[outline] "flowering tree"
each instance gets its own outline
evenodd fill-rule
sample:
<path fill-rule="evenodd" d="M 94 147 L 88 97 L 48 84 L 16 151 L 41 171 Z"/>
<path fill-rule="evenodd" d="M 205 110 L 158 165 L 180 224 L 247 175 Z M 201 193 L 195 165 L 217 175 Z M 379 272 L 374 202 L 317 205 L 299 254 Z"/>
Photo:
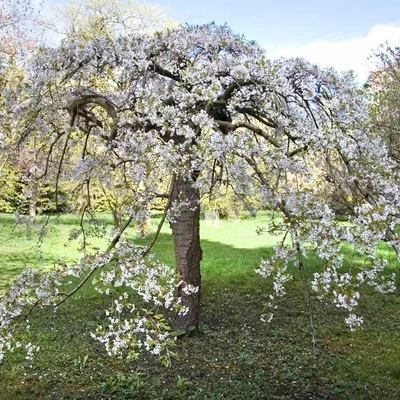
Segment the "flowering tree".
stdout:
<path fill-rule="evenodd" d="M 14 55 L 23 49 L 29 48 L 32 43 L 32 37 L 33 25 L 38 18 L 39 8 L 34 7 L 31 0 L 0 0 L 0 61 L 3 62 L 3 58 L 12 55 Z"/>
<path fill-rule="evenodd" d="M 9 117 L 7 107 L 7 99 L 17 96 L 23 84 L 23 74 L 21 66 L 24 62 L 28 52 L 33 51 L 37 46 L 37 37 L 42 33 L 38 29 L 42 1 L 34 2 L 30 0 L 0 0 L 0 90 L 2 94 L 0 98 L 0 149 L 2 149 L 4 135 L 10 145 L 11 137 L 20 134 L 12 127 L 12 123 Z M 40 191 L 38 184 L 35 180 L 35 157 L 20 157 L 15 154 L 14 161 L 10 156 L 10 152 L 0 152 L 0 175 L 4 168 L 15 171 L 10 176 L 17 177 L 18 165 L 24 164 L 24 174 L 19 177 L 19 183 L 23 184 L 25 190 L 21 200 L 25 197 L 29 205 L 29 214 L 33 222 L 36 214 L 36 204 Z M 8 184 L 12 187 L 19 184 L 15 181 Z M 30 178 L 26 179 L 29 174 Z"/>
<path fill-rule="evenodd" d="M 12 321 L 28 315 L 34 307 L 42 305 L 58 306 L 90 279 L 95 271 L 104 269 L 99 280 L 102 284 L 128 287 L 110 311 L 110 324 L 95 334 L 111 354 L 136 354 L 136 349 L 145 348 L 158 354 L 167 348 L 170 339 L 164 318 L 151 312 L 138 315 L 128 290 L 135 289 L 144 300 L 175 311 L 176 335 L 197 331 L 201 284 L 200 263 L 202 256 L 199 227 L 201 193 L 211 191 L 228 180 L 239 198 L 258 194 L 264 207 L 281 211 L 282 221 L 271 224 L 271 230 L 285 233 L 271 260 L 263 260 L 257 272 L 264 277 L 272 277 L 274 282 L 267 319 L 272 319 L 275 297 L 285 294 L 285 283 L 291 278 L 287 267 L 294 262 L 305 276 L 308 252 L 316 252 L 324 267 L 312 277 L 311 287 L 321 298 L 330 296 L 336 305 L 349 311 L 346 320 L 352 330 L 363 321 L 354 311 L 359 299 L 359 286 L 365 282 L 382 292 L 394 291 L 393 276 L 383 274 L 386 261 L 376 254 L 378 243 L 384 239 L 398 254 L 399 244 L 395 227 L 398 223 L 398 173 L 384 143 L 368 131 L 367 103 L 349 74 L 339 75 L 332 70 L 321 70 L 301 59 L 270 61 L 259 46 L 235 35 L 228 28 L 211 25 L 188 27 L 147 35 L 65 42 L 57 49 L 41 49 L 30 71 L 31 86 L 12 106 L 13 117 L 22 127 L 27 137 L 34 134 L 48 150 L 43 174 L 53 173 L 59 178 L 73 179 L 89 190 L 92 182 L 105 180 L 113 171 L 120 170 L 135 187 L 128 223 L 133 219 L 145 219 L 152 204 L 162 195 L 167 199 L 162 224 L 167 218 L 172 228 L 178 280 L 165 267 L 146 260 L 151 248 L 139 250 L 127 244 L 117 245 L 124 228 L 115 237 L 108 252 L 90 256 L 71 268 L 62 268 L 49 275 L 28 271 L 13 286 L 0 307 L 4 349 L 10 346 Z M 349 199 L 350 223 L 345 225 L 338 223 L 323 194 L 336 189 Z M 354 275 L 343 271 L 343 255 L 339 250 L 345 241 L 366 260 Z M 68 293 L 60 289 L 66 276 L 86 274 L 82 281 Z M 160 189 L 168 181 L 168 193 L 160 194 Z M 178 293 L 173 297 L 175 285 Z"/>
<path fill-rule="evenodd" d="M 32 28 L 27 26 L 37 20 L 39 9 L 35 9 L 30 0 L 23 1 L 21 0 L 0 0 L 0 88 L 2 93 L 11 92 L 18 89 L 18 84 L 21 77 L 21 71 L 17 68 L 16 58 L 21 52 L 32 48 L 33 43 L 32 32 Z M 0 124 L 4 125 L 3 117 L 5 96 L 0 96 Z M 1 140 L 4 127 L 1 128 L 0 135 Z"/>

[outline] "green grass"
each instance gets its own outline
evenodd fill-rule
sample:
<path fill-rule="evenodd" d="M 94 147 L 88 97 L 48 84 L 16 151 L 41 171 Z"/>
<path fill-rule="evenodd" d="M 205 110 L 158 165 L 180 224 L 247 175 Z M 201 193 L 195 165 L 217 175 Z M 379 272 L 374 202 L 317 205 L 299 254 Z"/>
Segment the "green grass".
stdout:
<path fill-rule="evenodd" d="M 32 338 L 42 349 L 33 363 L 25 360 L 21 354 L 12 354 L 0 367 L 0 399 L 247 399 L 400 399 L 400 306 L 399 293 L 383 296 L 366 289 L 360 312 L 366 321 L 360 331 L 351 334 L 344 324 L 345 314 L 331 305 L 322 304 L 312 297 L 313 310 L 318 337 L 316 352 L 312 352 L 308 310 L 305 304 L 303 287 L 298 275 L 289 285 L 288 296 L 281 300 L 273 321 L 269 326 L 260 322 L 263 305 L 267 302 L 271 283 L 260 278 L 253 272 L 261 257 L 269 257 L 275 238 L 256 234 L 256 228 L 267 225 L 266 217 L 238 222 L 221 221 L 218 227 L 202 225 L 203 260 L 202 265 L 203 285 L 200 336 L 178 342 L 179 357 L 168 370 L 146 355 L 135 363 L 108 358 L 102 347 L 92 341 L 89 335 L 95 324 L 104 318 L 103 311 L 111 299 L 99 296 L 89 285 L 54 314 L 39 311 L 31 317 Z M 0 258 L 2 269 L 0 283 L 3 287 L 24 267 L 49 267 L 61 259 L 69 263 L 79 257 L 78 242 L 68 240 L 69 231 L 76 227 L 78 219 L 72 216 L 64 216 L 51 224 L 38 252 L 37 233 L 23 226 L 13 227 L 13 216 L 1 215 L 0 219 L 2 239 Z M 170 231 L 166 225 L 154 249 L 157 258 L 170 264 L 174 261 Z M 349 266 L 361 261 L 347 247 L 344 251 Z M 93 247 L 105 247 L 108 240 L 92 238 Z M 307 266 L 310 271 L 318 268 L 318 259 L 311 257 Z M 132 228 L 127 235 L 142 245 L 149 241 L 137 239 Z M 110 217 L 101 216 L 107 230 L 111 228 Z M 387 250 L 382 246 L 382 254 Z"/>

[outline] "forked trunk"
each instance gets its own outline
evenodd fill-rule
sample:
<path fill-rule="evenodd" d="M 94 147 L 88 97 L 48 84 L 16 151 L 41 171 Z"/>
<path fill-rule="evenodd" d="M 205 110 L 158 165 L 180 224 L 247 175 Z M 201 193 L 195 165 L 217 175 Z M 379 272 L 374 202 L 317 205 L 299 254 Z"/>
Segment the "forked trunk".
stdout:
<path fill-rule="evenodd" d="M 200 220 L 200 195 L 198 189 L 194 188 L 192 183 L 187 181 L 182 177 L 178 177 L 175 183 L 172 193 L 172 206 L 176 205 L 178 209 L 177 215 L 175 215 L 171 224 L 173 234 L 176 263 L 176 267 L 181 279 L 184 283 L 178 287 L 178 295 L 181 297 L 183 306 L 188 308 L 187 313 L 176 315 L 176 330 L 182 335 L 198 332 L 200 298 L 201 280 L 200 263 L 202 256 L 202 251 L 200 245 L 200 234 L 199 230 Z M 192 287 L 196 287 L 198 291 L 187 291 Z M 189 289 L 186 285 L 190 285 Z"/>

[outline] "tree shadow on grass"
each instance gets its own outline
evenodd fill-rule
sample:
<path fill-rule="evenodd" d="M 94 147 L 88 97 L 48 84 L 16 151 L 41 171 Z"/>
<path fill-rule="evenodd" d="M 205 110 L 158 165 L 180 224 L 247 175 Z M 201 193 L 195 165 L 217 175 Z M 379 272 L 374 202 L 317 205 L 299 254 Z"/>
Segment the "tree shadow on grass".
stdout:
<path fill-rule="evenodd" d="M 43 254 L 35 252 L 24 253 L 6 252 L 2 251 L 0 255 L 0 271 L 0 290 L 5 289 L 9 283 L 13 281 L 25 268 L 39 268 L 48 269 L 59 263 L 60 259 L 49 254 Z"/>

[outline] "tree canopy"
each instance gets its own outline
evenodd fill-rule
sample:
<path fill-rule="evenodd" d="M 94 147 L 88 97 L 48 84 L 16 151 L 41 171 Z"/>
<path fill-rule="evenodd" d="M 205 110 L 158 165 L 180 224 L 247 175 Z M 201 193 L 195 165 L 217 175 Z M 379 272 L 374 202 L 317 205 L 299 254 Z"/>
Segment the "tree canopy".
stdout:
<path fill-rule="evenodd" d="M 197 330 L 201 285 L 199 224 L 201 195 L 224 185 L 231 185 L 239 199 L 257 195 L 263 207 L 279 211 L 283 217 L 281 222 L 271 222 L 271 232 L 285 232 L 272 258 L 262 261 L 257 273 L 274 279 L 274 285 L 265 319 L 272 320 L 275 298 L 284 295 L 286 282 L 291 278 L 287 266 L 294 262 L 307 278 L 307 256 L 313 251 L 323 262 L 323 269 L 312 276 L 306 286 L 347 311 L 346 321 L 352 330 L 362 323 L 362 317 L 355 313 L 360 297 L 359 286 L 365 282 L 383 293 L 394 291 L 394 275 L 385 274 L 386 261 L 377 254 L 377 245 L 384 239 L 398 255 L 398 169 L 384 140 L 370 128 L 368 99 L 354 82 L 352 74 L 339 74 L 331 69 L 321 69 L 301 59 L 271 61 L 258 45 L 232 33 L 228 27 L 209 24 L 161 31 L 156 33 L 64 41 L 58 48 L 41 48 L 27 72 L 28 85 L 15 97 L 7 99 L 8 117 L 14 121 L 21 142 L 35 136 L 43 158 L 40 175 L 54 174 L 56 181 L 70 179 L 87 192 L 95 181 L 105 182 L 118 169 L 133 188 L 128 219 L 144 220 L 152 206 L 161 197 L 166 197 L 164 220 L 168 218 L 173 230 L 178 277 L 166 267 L 148 259 L 151 249 L 136 249 L 130 244 L 119 243 L 124 227 L 110 244 L 109 251 L 87 256 L 74 267 L 61 267 L 50 274 L 28 271 L 4 294 L 0 309 L 0 324 L 3 334 L 0 340 L 0 353 L 11 347 L 13 324 L 39 306 L 57 307 L 93 276 L 93 272 L 102 269 L 100 283 L 118 285 L 127 288 L 109 312 L 109 325 L 99 328 L 94 336 L 105 344 L 109 354 L 135 356 L 141 348 L 159 355 L 174 341 L 164 316 L 150 311 L 161 306 L 176 311 L 175 336 Z M 339 251 L 345 242 L 366 260 L 354 275 L 343 271 L 343 254 Z M 329 194 L 334 192 L 341 198 L 350 216 L 348 225 L 336 221 Z M 151 305 L 144 315 L 135 308 L 130 291 L 134 290 Z M 60 289 L 68 275 L 83 277 L 79 284 L 68 293 Z M 179 288 L 177 298 L 173 296 L 175 285 Z"/>

